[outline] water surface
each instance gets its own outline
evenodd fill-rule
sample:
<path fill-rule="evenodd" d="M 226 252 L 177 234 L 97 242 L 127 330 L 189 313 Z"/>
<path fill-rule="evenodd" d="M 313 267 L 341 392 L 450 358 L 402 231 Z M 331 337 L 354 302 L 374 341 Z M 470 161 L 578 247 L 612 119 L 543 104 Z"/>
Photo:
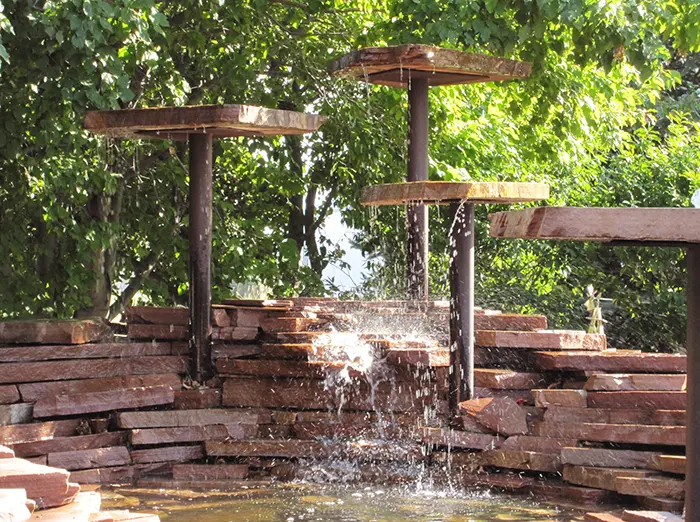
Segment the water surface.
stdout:
<path fill-rule="evenodd" d="M 293 484 L 279 484 L 228 491 L 198 491 L 155 489 L 119 488 L 103 491 L 103 509 L 125 509 L 157 512 L 164 522 L 296 522 L 300 521 L 349 522 L 397 522 L 401 521 L 430 522 L 545 521 L 566 521 L 583 520 L 583 511 L 532 500 L 526 497 L 511 496 L 487 491 L 465 493 L 442 490 L 426 490 L 415 487 L 394 487 Z"/>

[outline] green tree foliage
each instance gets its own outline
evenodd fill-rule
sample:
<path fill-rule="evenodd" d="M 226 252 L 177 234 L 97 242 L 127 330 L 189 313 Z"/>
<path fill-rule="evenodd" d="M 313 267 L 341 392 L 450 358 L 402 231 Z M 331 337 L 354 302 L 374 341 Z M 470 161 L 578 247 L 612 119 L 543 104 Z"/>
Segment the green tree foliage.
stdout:
<path fill-rule="evenodd" d="M 357 242 L 372 257 L 365 295 L 402 295 L 404 215 L 400 208 L 368 213 L 359 206 L 360 189 L 369 184 L 405 179 L 406 97 L 398 90 L 331 79 L 325 70 L 330 59 L 361 46 L 421 42 L 533 61 L 533 76 L 526 81 L 439 88 L 431 93 L 431 179 L 536 180 L 552 184 L 552 204 L 589 205 L 687 206 L 690 193 L 700 185 L 697 128 L 700 3 L 695 1 L 510 0 L 506 1 L 404 0 L 268 0 L 159 2 L 155 0 L 6 0 L 0 11 L 0 244 L 2 250 L 0 312 L 4 316 L 97 314 L 112 317 L 135 298 L 154 303 L 185 303 L 187 292 L 187 149 L 183 143 L 100 139 L 80 127 L 86 110 L 208 103 L 244 103 L 322 113 L 330 117 L 318 133 L 301 138 L 245 138 L 217 141 L 215 156 L 214 297 L 227 296 L 233 282 L 256 281 L 286 295 L 332 291 L 320 274 L 342 254 L 324 235 L 322 225 L 330 213 L 341 211 L 345 222 L 359 230 Z M 684 319 L 682 253 L 674 250 L 616 249 L 587 245 L 493 241 L 488 237 L 486 213 L 498 208 L 479 209 L 479 300 L 486 305 L 548 313 L 556 326 L 585 326 L 584 288 L 590 284 L 616 304 L 604 311 L 616 343 L 667 350 L 681 343 Z M 444 209 L 431 211 L 433 290 L 444 296 L 448 253 L 444 235 L 451 221 Z"/>

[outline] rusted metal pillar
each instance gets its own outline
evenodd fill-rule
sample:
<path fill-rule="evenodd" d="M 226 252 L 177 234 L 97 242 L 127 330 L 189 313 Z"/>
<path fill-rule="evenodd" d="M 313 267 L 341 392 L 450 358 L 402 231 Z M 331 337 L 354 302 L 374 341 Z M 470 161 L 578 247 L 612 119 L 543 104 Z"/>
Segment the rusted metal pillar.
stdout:
<path fill-rule="evenodd" d="M 687 266 L 687 338 L 686 342 L 687 360 L 687 411 L 686 456 L 685 505 L 686 511 L 685 520 L 692 521 L 700 520 L 700 245 L 692 245 L 687 248 L 686 262 Z"/>
<path fill-rule="evenodd" d="M 429 102 L 428 94 L 429 88 L 428 79 L 413 79 L 409 81 L 408 94 L 409 113 L 408 118 L 408 181 L 424 181 L 428 179 L 428 158 Z M 408 238 L 407 291 L 409 299 L 427 300 L 429 295 L 428 250 L 428 206 L 421 204 L 407 206 Z"/>
<path fill-rule="evenodd" d="M 475 221 L 474 204 L 454 202 L 450 207 L 453 220 L 450 245 L 454 248 L 450 269 L 450 406 L 454 412 L 459 402 L 472 399 L 474 390 L 474 225 Z"/>
<path fill-rule="evenodd" d="M 212 163 L 213 159 L 211 134 L 190 134 L 189 139 L 189 172 L 190 176 L 189 193 L 189 262 L 190 290 L 189 294 L 190 314 L 190 334 L 191 374 L 194 379 L 201 382 L 211 376 L 210 338 L 211 334 L 211 262 L 212 240 Z"/>

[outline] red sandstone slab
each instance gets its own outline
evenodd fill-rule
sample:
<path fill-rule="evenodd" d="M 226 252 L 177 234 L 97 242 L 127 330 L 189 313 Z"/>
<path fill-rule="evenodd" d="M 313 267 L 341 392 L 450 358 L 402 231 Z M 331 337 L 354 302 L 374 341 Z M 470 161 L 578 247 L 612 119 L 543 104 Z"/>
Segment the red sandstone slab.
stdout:
<path fill-rule="evenodd" d="M 669 512 L 651 511 L 647 511 L 625 510 L 622 515 L 622 519 L 626 522 L 683 522 L 684 518 Z"/>
<path fill-rule="evenodd" d="M 495 449 L 484 451 L 481 457 L 483 465 L 488 466 L 529 471 L 535 471 L 555 473 L 562 469 L 558 454 L 544 453 L 525 451 Z"/>
<path fill-rule="evenodd" d="M 131 451 L 131 458 L 135 464 L 165 462 L 184 462 L 192 460 L 196 460 L 201 458 L 205 455 L 200 444 L 195 446 L 175 446 L 160 448 L 143 449 Z"/>
<path fill-rule="evenodd" d="M 13 444 L 52 439 L 56 437 L 64 437 L 71 436 L 76 434 L 76 430 L 81 423 L 81 419 L 73 419 L 69 420 L 63 420 L 40 423 L 34 423 L 0 427 L 0 440 L 5 444 Z"/>
<path fill-rule="evenodd" d="M 15 385 L 7 385 L 5 386 L 0 386 L 0 404 L 9 404 L 17 402 L 20 400 L 20 395 L 18 389 Z"/>
<path fill-rule="evenodd" d="M 502 313 L 494 315 L 478 314 L 474 316 L 475 329 L 479 330 L 522 331 L 528 331 L 545 330 L 547 327 L 547 318 L 542 315 L 531 315 L 509 314 Z"/>
<path fill-rule="evenodd" d="M 588 379 L 585 385 L 585 389 L 591 391 L 605 391 L 609 392 L 620 391 L 685 391 L 687 378 L 684 374 L 593 374 Z"/>
<path fill-rule="evenodd" d="M 294 301 L 287 299 L 267 299 L 263 300 L 243 299 L 224 299 L 221 304 L 239 307 L 262 308 L 266 309 L 269 308 L 282 308 L 286 309 L 294 306 Z"/>
<path fill-rule="evenodd" d="M 18 488 L 25 489 L 28 497 L 45 507 L 49 507 L 60 504 L 61 499 L 65 499 L 68 493 L 68 472 L 64 470 L 35 464 L 19 458 L 0 459 L 0 489 L 11 489 Z M 50 499 L 47 506 L 44 502 L 45 497 Z"/>
<path fill-rule="evenodd" d="M 482 347 L 515 348 L 526 348 L 544 350 L 587 350 L 600 351 L 606 348 L 605 335 L 589 334 L 582 331 L 549 330 L 535 331 L 505 331 L 475 330 L 475 345 Z"/>
<path fill-rule="evenodd" d="M 126 432 L 104 432 L 90 435 L 63 437 L 54 438 L 49 440 L 14 444 L 13 448 L 17 456 L 23 458 L 44 455 L 51 453 L 69 452 L 74 451 L 124 445 L 126 441 Z"/>
<path fill-rule="evenodd" d="M 159 516 L 155 514 L 139 513 L 133 513 L 126 511 L 110 511 L 109 515 L 113 520 L 115 522 L 160 522 Z"/>
<path fill-rule="evenodd" d="M 658 354 L 611 350 L 602 352 L 537 352 L 533 354 L 531 360 L 541 370 L 566 370 L 599 371 L 622 373 L 685 373 L 687 368 L 686 356 L 681 354 Z"/>
<path fill-rule="evenodd" d="M 197 409 L 193 410 L 156 411 L 148 412 L 123 412 L 117 414 L 117 422 L 120 428 L 149 428 L 195 426 L 203 426 L 217 424 L 251 424 L 268 423 L 272 420 L 270 412 L 241 409 Z"/>
<path fill-rule="evenodd" d="M 253 341 L 258 339 L 260 335 L 259 329 L 255 327 L 245 327 L 238 326 L 234 327 L 224 327 L 212 328 L 212 341 Z"/>
<path fill-rule="evenodd" d="M 502 389 L 517 390 L 537 388 L 547 384 L 551 380 L 542 373 L 536 373 L 520 372 L 511 370 L 491 369 L 486 369 L 478 368 L 474 370 L 474 383 L 476 387 L 482 387 L 494 389 Z"/>
<path fill-rule="evenodd" d="M 252 456 L 298 458 L 316 458 L 330 455 L 332 448 L 322 442 L 306 440 L 289 440 L 283 441 L 256 440 L 252 441 L 230 442 L 219 442 L 209 441 L 205 443 L 206 455 L 211 456 Z"/>
<path fill-rule="evenodd" d="M 685 475 L 686 471 L 686 456 L 664 455 L 654 455 L 651 459 L 650 466 L 654 469 L 673 474 Z"/>
<path fill-rule="evenodd" d="M 295 344 L 286 343 L 278 344 L 271 344 L 265 343 L 261 345 L 259 354 L 261 359 L 272 359 L 295 360 L 305 361 L 316 355 L 316 350 L 313 345 L 309 343 Z"/>
<path fill-rule="evenodd" d="M 189 336 L 189 326 L 149 324 L 142 324 L 130 323 L 127 328 L 127 336 L 131 339 L 173 340 L 187 340 Z"/>
<path fill-rule="evenodd" d="M 0 459 L 10 458 L 14 458 L 15 456 L 15 452 L 11 448 L 3 446 L 0 446 Z"/>
<path fill-rule="evenodd" d="M 194 481 L 205 480 L 238 480 L 247 478 L 249 469 L 249 465 L 224 464 L 208 465 L 186 464 L 178 464 L 173 466 L 173 480 L 180 480 Z"/>
<path fill-rule="evenodd" d="M 577 466 L 582 466 L 598 468 L 639 468 L 652 469 L 652 463 L 654 459 L 660 453 L 646 451 L 619 449 L 595 448 L 584 448 L 566 447 L 561 450 L 561 455 L 562 463 Z"/>
<path fill-rule="evenodd" d="M 401 366 L 436 367 L 449 367 L 450 363 L 450 356 L 448 348 L 390 348 L 386 353 L 386 361 L 395 366 Z"/>
<path fill-rule="evenodd" d="M 549 407 L 544 414 L 544 420 L 558 422 L 580 422 L 610 424 L 641 424 L 667 426 L 684 426 L 686 422 L 686 410 L 649 410 L 577 408 Z"/>
<path fill-rule="evenodd" d="M 145 445 L 166 444 L 190 442 L 202 442 L 206 440 L 242 440 L 254 438 L 258 432 L 258 424 L 251 424 L 231 423 L 200 426 L 191 426 L 144 429 L 135 429 L 131 431 L 130 440 L 133 445 Z"/>
<path fill-rule="evenodd" d="M 268 377 L 294 377 L 316 379 L 325 379 L 329 371 L 335 370 L 340 371 L 345 365 L 340 363 L 313 362 L 266 360 L 257 360 L 219 359 L 216 363 L 216 368 L 219 373 L 223 375 L 242 375 Z"/>
<path fill-rule="evenodd" d="M 141 387 L 162 386 L 169 386 L 175 390 L 179 390 L 182 385 L 180 377 L 174 373 L 154 375 L 128 375 L 115 377 L 49 382 L 42 382 L 19 384 L 19 390 L 23 400 L 29 402 L 36 402 L 45 396 L 66 395 L 72 395 Z"/>
<path fill-rule="evenodd" d="M 532 390 L 532 394 L 537 407 L 546 408 L 553 406 L 557 406 L 571 408 L 583 408 L 587 407 L 587 393 L 585 390 L 569 389 L 540 389 L 538 390 Z"/>
<path fill-rule="evenodd" d="M 108 325 L 100 321 L 88 320 L 36 320 L 34 321 L 8 321 L 0 322 L 0 345 L 4 343 L 13 344 L 80 344 L 99 341 L 111 337 L 112 333 Z"/>
<path fill-rule="evenodd" d="M 186 370 L 186 358 L 178 356 L 163 356 L 159 357 L 144 357 L 121 359 L 94 359 L 87 364 L 83 361 L 60 361 L 17 363 L 3 363 L 3 370 L 0 374 L 0 383 L 26 383 L 42 381 L 53 381 L 75 379 L 90 379 L 100 377 L 112 377 L 130 375 L 142 375 L 172 373 L 184 374 Z"/>
<path fill-rule="evenodd" d="M 659 511 L 665 511 L 678 514 L 682 513 L 684 508 L 684 502 L 679 500 L 668 499 L 660 497 L 635 497 L 640 506 L 648 510 Z"/>
<path fill-rule="evenodd" d="M 48 454 L 48 465 L 69 470 L 73 470 L 117 466 L 122 466 L 131 464 L 131 460 L 128 449 L 120 445 L 113 447 L 88 449 L 55 453 Z"/>
<path fill-rule="evenodd" d="M 198 409 L 215 408 L 221 405 L 221 390 L 214 388 L 201 388 L 197 389 L 176 391 L 174 395 L 174 401 L 173 406 L 177 409 Z"/>
<path fill-rule="evenodd" d="M 139 469 L 135 466 L 121 466 L 117 467 L 97 468 L 70 472 L 70 481 L 82 484 L 132 484 L 139 476 Z"/>
<path fill-rule="evenodd" d="M 665 477 L 651 477 L 643 478 L 621 477 L 616 480 L 616 489 L 618 493 L 627 495 L 638 496 L 654 496 L 665 497 L 677 500 L 683 500 L 685 495 L 685 488 L 684 481 L 677 479 Z"/>
<path fill-rule="evenodd" d="M 686 410 L 687 399 L 686 391 L 621 391 L 619 392 L 588 392 L 588 406 L 592 408 L 608 408 L 658 410 Z"/>
<path fill-rule="evenodd" d="M 159 405 L 172 404 L 174 400 L 174 393 L 170 386 L 154 386 L 89 393 L 53 396 L 54 397 L 45 396 L 34 405 L 34 417 L 39 418 L 82 414 L 127 409 L 133 409 Z"/>
<path fill-rule="evenodd" d="M 589 522 L 624 522 L 623 519 L 615 515 L 608 513 L 586 513 L 584 516 L 584 521 Z"/>
<path fill-rule="evenodd" d="M 564 480 L 570 483 L 582 486 L 613 491 L 617 491 L 616 480 L 620 477 L 637 477 L 635 478 L 654 476 L 655 472 L 644 470 L 604 467 L 593 467 L 566 465 L 563 470 L 563 476 Z"/>
<path fill-rule="evenodd" d="M 5 426 L 17 424 L 22 424 L 31 422 L 32 418 L 33 405 L 29 403 L 15 403 L 17 404 L 4 405 L 0 405 L 0 426 Z"/>
<path fill-rule="evenodd" d="M 497 436 L 479 434 L 440 428 L 430 428 L 422 427 L 417 430 L 422 443 L 453 448 L 458 448 L 482 450 L 495 448 L 500 446 L 502 439 Z"/>
<path fill-rule="evenodd" d="M 258 356 L 261 352 L 261 346 L 257 344 L 212 344 L 212 357 L 214 360 L 221 359 L 231 359 Z"/>
<path fill-rule="evenodd" d="M 149 356 L 170 355 L 172 350 L 171 343 L 155 343 L 151 342 L 143 343 L 131 343 L 122 342 L 118 343 L 96 343 L 77 345 L 43 346 L 25 346 L 0 349 L 0 362 L 25 362 L 70 359 L 87 359 L 121 357 L 132 357 Z"/>
<path fill-rule="evenodd" d="M 407 437 L 409 431 L 406 427 L 396 424 L 385 422 L 381 423 L 369 419 L 362 422 L 357 421 L 340 423 L 298 423 L 291 425 L 291 432 L 295 438 L 303 440 L 324 439 L 336 439 L 340 438 L 349 439 L 373 439 L 388 438 L 393 440 Z M 281 427 L 290 427 L 288 426 L 278 426 Z"/>
<path fill-rule="evenodd" d="M 548 421 L 544 421 L 536 424 L 534 431 L 536 435 L 558 438 L 574 438 L 589 441 L 657 445 L 681 446 L 685 444 L 686 427 L 668 426 L 658 426 L 623 424 L 602 424 L 588 423 L 572 424 L 556 423 Z"/>
<path fill-rule="evenodd" d="M 507 450 L 516 450 L 543 453 L 560 453 L 565 448 L 578 445 L 576 439 L 561 439 L 545 437 L 518 435 L 509 437 L 501 444 L 500 449 Z"/>
<path fill-rule="evenodd" d="M 269 317 L 260 319 L 260 327 L 265 333 L 288 332 L 300 332 L 306 330 L 313 325 L 324 323 L 326 321 L 321 321 L 317 319 L 296 317 Z"/>
<path fill-rule="evenodd" d="M 189 308 L 156 307 L 132 306 L 125 308 L 126 323 L 134 323 L 189 326 Z M 212 308 L 211 313 L 211 324 L 214 326 L 230 326 L 232 321 L 224 309 Z"/>
<path fill-rule="evenodd" d="M 527 418 L 527 412 L 512 399 L 504 398 L 482 398 L 465 401 L 459 404 L 459 410 L 463 413 L 472 416 L 480 423 L 486 427 L 498 433 L 505 435 L 515 435 L 528 433 Z"/>

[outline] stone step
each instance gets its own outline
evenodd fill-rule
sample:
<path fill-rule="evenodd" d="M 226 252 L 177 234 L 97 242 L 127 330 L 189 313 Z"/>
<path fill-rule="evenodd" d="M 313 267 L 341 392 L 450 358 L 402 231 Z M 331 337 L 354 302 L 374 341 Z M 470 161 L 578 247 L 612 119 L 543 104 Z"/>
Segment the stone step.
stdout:
<path fill-rule="evenodd" d="M 130 452 L 131 459 L 136 464 L 152 463 L 171 462 L 186 462 L 203 458 L 204 454 L 201 444 L 194 446 L 173 446 L 167 447 L 132 450 Z"/>
<path fill-rule="evenodd" d="M 72 395 L 141 387 L 160 386 L 169 386 L 175 390 L 179 390 L 182 385 L 182 378 L 175 373 L 167 373 L 163 374 L 130 375 L 102 378 L 47 382 L 38 382 L 19 385 L 19 390 L 23 400 L 27 402 L 36 402 L 45 396 Z"/>
<path fill-rule="evenodd" d="M 584 390 L 570 389 L 536 389 L 531 391 L 536 407 L 547 408 L 554 406 L 570 408 L 583 408 L 587 407 L 587 392 Z"/>
<path fill-rule="evenodd" d="M 421 427 L 417 429 L 417 433 L 422 443 L 437 446 L 441 446 L 451 448 L 457 448 L 481 450 L 489 449 L 499 447 L 502 441 L 500 437 L 496 436 L 472 433 L 455 430 L 440 428 Z"/>
<path fill-rule="evenodd" d="M 5 344 L 41 344 L 72 345 L 96 342 L 110 338 L 112 334 L 110 327 L 101 321 L 93 320 L 36 320 L 32 321 L 0 321 L 0 345 Z"/>
<path fill-rule="evenodd" d="M 223 464 L 209 465 L 187 464 L 177 464 L 173 466 L 172 475 L 174 480 L 198 481 L 203 480 L 238 480 L 247 478 L 249 471 L 249 465 Z"/>
<path fill-rule="evenodd" d="M 24 458 L 63 452 L 67 452 L 116 446 L 122 446 L 126 443 L 127 435 L 125 432 L 105 432 L 96 434 L 79 436 L 59 437 L 48 440 L 15 444 L 12 446 L 17 457 Z"/>
<path fill-rule="evenodd" d="M 533 332 L 521 331 L 507 331 L 475 330 L 475 345 L 480 347 L 497 348 L 523 348 L 543 350 L 583 350 L 600 351 L 606 348 L 605 335 L 591 334 L 581 331 L 555 330 L 545 330 Z"/>
<path fill-rule="evenodd" d="M 88 449 L 72 451 L 53 453 L 48 453 L 48 465 L 64 469 L 71 471 L 76 470 L 102 467 L 121 466 L 132 464 L 128 449 L 122 446 L 116 446 L 114 447 Z"/>
<path fill-rule="evenodd" d="M 669 473 L 681 475 L 685 475 L 686 471 L 686 456 L 666 455 L 655 455 L 651 460 L 650 464 L 653 469 Z"/>
<path fill-rule="evenodd" d="M 83 422 L 81 419 L 71 419 L 69 420 L 63 420 L 39 423 L 24 424 L 0 427 L 0 440 L 3 444 L 10 445 L 27 442 L 32 442 L 52 439 L 56 437 L 67 437 L 76 435 L 76 431 Z"/>
<path fill-rule="evenodd" d="M 217 424 L 230 424 L 234 423 L 249 424 L 262 424 L 271 422 L 271 413 L 266 411 L 239 409 L 196 409 L 194 410 L 156 411 L 146 412 L 122 412 L 117 414 L 117 423 L 120 428 L 150 428 L 196 426 L 203 426 Z"/>
<path fill-rule="evenodd" d="M 687 378 L 685 374 L 604 374 L 596 373 L 589 376 L 584 388 L 589 391 L 606 391 L 610 392 L 617 391 L 685 391 Z"/>
<path fill-rule="evenodd" d="M 131 306 L 125 308 L 125 316 L 127 324 L 150 324 L 188 326 L 190 319 L 189 308 L 142 306 Z M 224 327 L 231 326 L 231 319 L 226 310 L 212 307 L 211 314 L 211 324 L 214 326 Z"/>
<path fill-rule="evenodd" d="M 26 490 L 27 497 L 35 501 L 40 508 L 45 508 L 63 505 L 77 494 L 74 487 L 70 486 L 68 480 L 69 475 L 67 471 L 32 463 L 18 458 L 0 459 L 0 489 L 13 489 L 17 488 Z"/>
<path fill-rule="evenodd" d="M 547 385 L 551 382 L 551 377 L 541 373 L 521 372 L 510 370 L 476 368 L 474 371 L 474 385 L 477 387 L 482 387 L 494 389 L 513 390 L 521 390 L 525 389 L 529 390 Z"/>
<path fill-rule="evenodd" d="M 40 418 L 83 414 L 88 413 L 104 412 L 127 409 L 131 409 L 170 404 L 174 403 L 174 393 L 171 386 L 160 386 L 144 387 L 87 393 L 62 395 L 54 396 L 45 396 L 34 404 L 34 418 Z"/>
<path fill-rule="evenodd" d="M 80 360 L 16 363 L 3 363 L 3 371 L 0 375 L 0 383 L 33 383 L 41 381 L 54 381 L 76 379 L 91 379 L 101 377 L 112 377 L 132 375 L 147 375 L 173 373 L 184 374 L 187 368 L 187 361 L 185 357 L 177 356 L 151 356 L 121 359 L 93 359 L 87 365 L 85 361 Z"/>
<path fill-rule="evenodd" d="M 481 455 L 481 461 L 483 465 L 488 466 L 529 471 L 535 471 L 555 473 L 561 471 L 562 467 L 558 453 L 546 453 L 527 451 L 495 449 L 484 451 Z"/>
<path fill-rule="evenodd" d="M 576 439 L 561 439 L 545 437 L 540 437 L 523 435 L 509 436 L 501 445 L 499 449 L 527 451 L 542 453 L 563 453 L 564 449 L 569 447 L 576 446 L 578 442 Z"/>
<path fill-rule="evenodd" d="M 9 347 L 0 349 L 0 363 L 15 362 L 25 362 L 73 359 L 91 359 L 125 357 L 162 356 L 177 354 L 181 351 L 180 343 L 163 342 L 157 343 L 121 342 L 117 343 L 94 343 L 78 345 L 36 346 Z M 174 343 L 178 345 L 174 350 Z"/>
<path fill-rule="evenodd" d="M 572 422 L 578 422 L 612 424 L 642 424 L 666 426 L 684 426 L 686 422 L 686 410 L 657 410 L 580 408 L 549 407 L 544 414 L 544 420 L 563 423 Z"/>
<path fill-rule="evenodd" d="M 635 468 L 654 469 L 652 465 L 654 458 L 660 455 L 658 452 L 620 449 L 594 448 L 585 448 L 567 447 L 561 449 L 561 455 L 562 463 L 577 466 L 581 466 L 607 468 Z"/>
<path fill-rule="evenodd" d="M 401 392 L 390 382 L 381 382 L 373 389 L 364 381 L 340 388 L 336 387 L 328 389 L 324 381 L 308 379 L 270 378 L 252 378 L 244 376 L 224 379 L 222 405 L 235 407 L 312 409 L 321 410 L 343 407 L 349 410 L 409 412 L 423 411 L 424 407 L 434 403 L 434 397 L 415 395 L 423 389 L 420 383 L 400 383 Z"/>
<path fill-rule="evenodd" d="M 325 379 L 329 372 L 342 370 L 346 365 L 341 363 L 312 362 L 300 361 L 276 360 L 250 360 L 228 359 L 220 359 L 216 361 L 216 368 L 220 375 L 224 376 L 233 375 L 242 375 L 266 377 L 294 377 L 314 379 Z"/>
<path fill-rule="evenodd" d="M 570 465 L 565 465 L 563 469 L 563 479 L 570 483 L 582 486 L 613 491 L 617 491 L 616 480 L 620 477 L 631 477 L 641 478 L 653 476 L 659 474 L 652 471 L 622 468 L 604 467 L 593 467 Z"/>
<path fill-rule="evenodd" d="M 600 352 L 563 352 L 539 351 L 532 354 L 531 361 L 539 370 L 563 370 L 602 371 L 620 373 L 685 373 L 687 369 L 686 356 L 681 354 L 669 354 L 643 353 L 636 351 L 628 351 L 612 350 Z"/>
<path fill-rule="evenodd" d="M 685 410 L 687 402 L 687 395 L 685 391 L 622 391 L 618 392 L 588 392 L 587 398 L 588 406 L 592 408 L 661 410 Z"/>
<path fill-rule="evenodd" d="M 683 500 L 685 496 L 685 486 L 683 480 L 665 477 L 661 478 L 653 477 L 641 478 L 621 477 L 616 479 L 616 489 L 618 493 L 633 496 L 654 496 L 665 497 L 677 500 Z"/>
<path fill-rule="evenodd" d="M 229 423 L 231 424 L 218 424 L 199 426 L 192 426 L 157 428 L 130 430 L 130 441 L 132 445 L 150 445 L 195 442 L 202 442 L 208 440 L 242 440 L 255 438 L 258 434 L 258 424 Z"/>
<path fill-rule="evenodd" d="M 557 423 L 549 421 L 543 421 L 536 423 L 534 430 L 536 435 L 558 438 L 574 438 L 587 441 L 655 445 L 683 446 L 685 442 L 686 428 L 678 426 L 659 426 L 624 424 L 572 423 Z"/>
<path fill-rule="evenodd" d="M 30 519 L 30 521 L 57 522 L 91 522 L 95 520 L 105 521 L 98 517 L 101 503 L 100 494 L 97 492 L 78 492 L 70 503 L 56 508 L 35 512 Z"/>
<path fill-rule="evenodd" d="M 509 398 L 480 398 L 458 403 L 459 411 L 463 414 L 473 417 L 477 422 L 499 434 L 508 435 L 528 434 L 527 412 L 523 407 L 519 406 L 517 402 Z"/>
<path fill-rule="evenodd" d="M 228 344 L 212 343 L 212 357 L 215 361 L 219 359 L 231 359 L 253 357 L 260 355 L 261 351 L 261 346 L 258 344 Z"/>
<path fill-rule="evenodd" d="M 201 409 L 216 408 L 221 405 L 221 390 L 216 388 L 199 388 L 188 390 L 180 390 L 175 392 L 173 406 L 176 409 L 186 410 L 191 409 Z"/>

